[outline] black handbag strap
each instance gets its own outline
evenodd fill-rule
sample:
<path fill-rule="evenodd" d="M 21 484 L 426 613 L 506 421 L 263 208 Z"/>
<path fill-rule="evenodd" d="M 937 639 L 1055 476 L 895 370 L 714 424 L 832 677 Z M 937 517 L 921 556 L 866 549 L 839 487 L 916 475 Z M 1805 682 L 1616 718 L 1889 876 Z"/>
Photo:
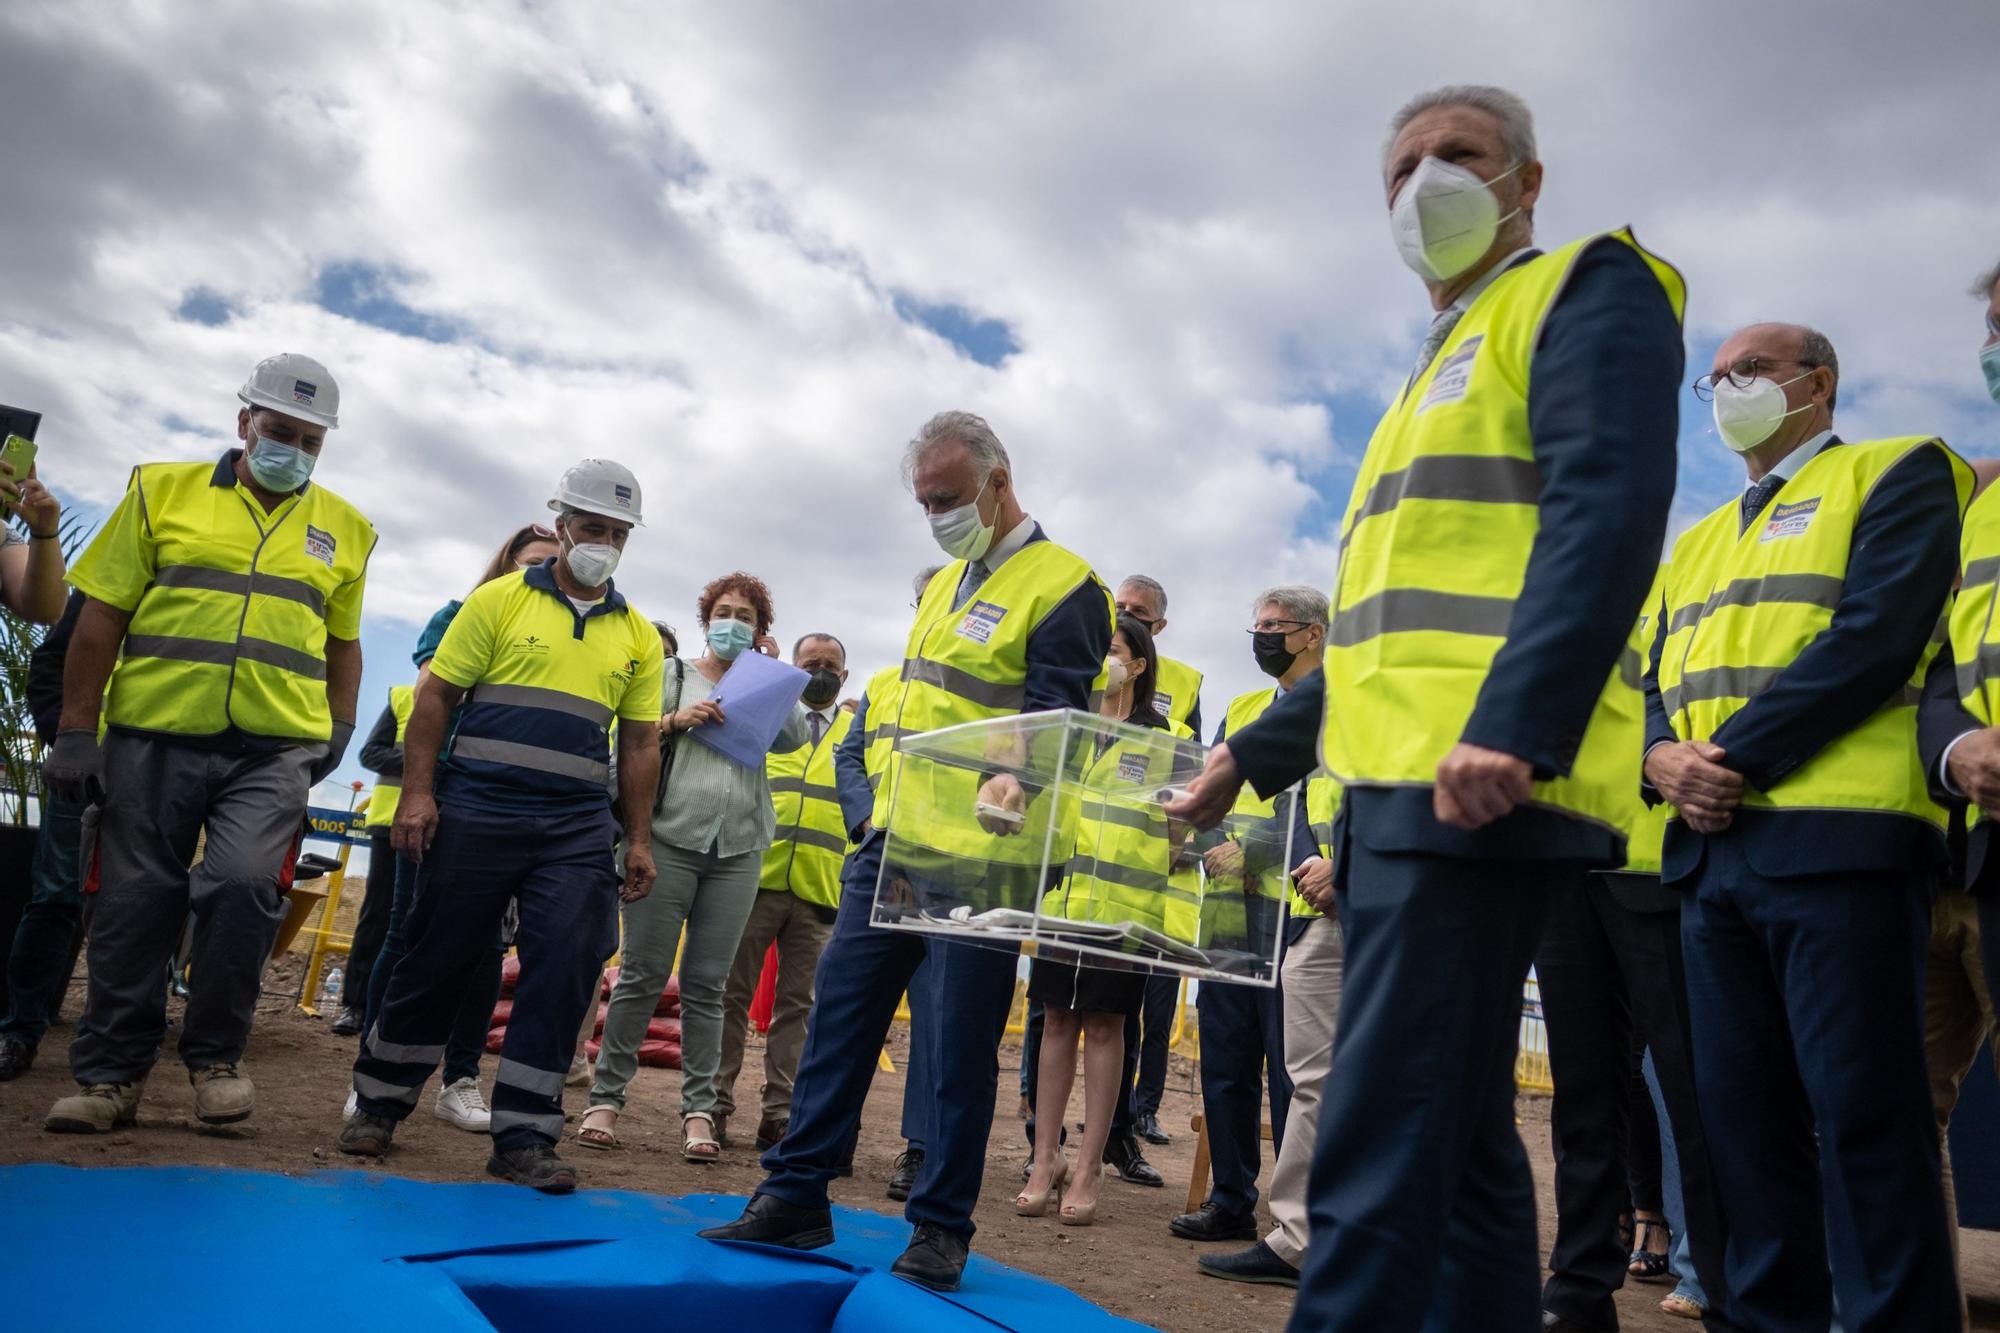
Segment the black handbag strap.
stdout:
<path fill-rule="evenodd" d="M 661 739 L 661 766 L 654 808 L 656 815 L 663 809 L 669 779 L 680 737 L 678 733 L 669 734 L 663 733 Z M 666 711 L 667 717 L 679 711 L 685 687 L 685 664 L 677 655 L 673 659 L 675 682 L 672 705 Z"/>

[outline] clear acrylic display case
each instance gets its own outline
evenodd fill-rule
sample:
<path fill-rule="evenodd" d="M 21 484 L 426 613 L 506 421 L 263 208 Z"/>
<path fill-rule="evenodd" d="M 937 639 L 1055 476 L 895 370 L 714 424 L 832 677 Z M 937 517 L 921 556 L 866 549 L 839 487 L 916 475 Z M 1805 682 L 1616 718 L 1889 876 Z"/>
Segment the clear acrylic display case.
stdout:
<path fill-rule="evenodd" d="M 900 739 L 889 773 L 890 799 L 883 859 L 871 924 L 1008 948 L 1032 943 L 1035 955 L 1098 967 L 1172 973 L 1207 980 L 1275 986 L 1291 866 L 1310 852 L 1291 846 L 1300 817 L 1293 792 L 1265 804 L 1248 792 L 1220 829 L 1204 834 L 1166 817 L 1164 806 L 1201 771 L 1208 749 L 1194 741 L 1075 710 L 1021 715 L 961 725 Z"/>

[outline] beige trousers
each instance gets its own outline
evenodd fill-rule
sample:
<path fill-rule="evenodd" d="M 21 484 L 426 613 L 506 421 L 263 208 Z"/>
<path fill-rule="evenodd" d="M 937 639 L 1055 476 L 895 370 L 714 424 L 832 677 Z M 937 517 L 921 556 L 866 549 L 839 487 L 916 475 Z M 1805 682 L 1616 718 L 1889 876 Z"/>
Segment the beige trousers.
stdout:
<path fill-rule="evenodd" d="M 1315 917 L 1285 953 L 1281 972 L 1285 1066 L 1295 1088 L 1267 1199 L 1275 1225 L 1264 1241 L 1280 1258 L 1295 1267 L 1302 1265 L 1308 1238 L 1307 1183 L 1318 1134 L 1318 1122 L 1331 1061 L 1342 989 L 1344 947 L 1339 923 L 1330 917 Z"/>
<path fill-rule="evenodd" d="M 823 921 L 813 907 L 787 891 L 758 891 L 725 988 L 721 1063 L 717 1080 L 717 1113 L 726 1117 L 735 1111 L 735 1084 L 743 1062 L 748 1029 L 748 1014 L 768 947 L 775 941 L 778 949 L 778 971 L 773 1015 L 766 1041 L 761 1109 L 763 1120 L 788 1120 L 792 1089 L 801 1056 L 814 995 L 813 980 L 819 959 L 833 932 L 833 922 Z"/>
<path fill-rule="evenodd" d="M 1976 900 L 1961 890 L 1941 890 L 1934 901 L 1925 975 L 1925 1052 L 1940 1139 L 1944 1193 L 1956 1259 L 1958 1234 L 1954 1186 L 1946 1131 L 1962 1085 L 1982 1040 L 1995 1031 L 1995 1016 L 1980 958 L 1980 939 Z M 1971 1327 L 1965 1316 L 1961 1291 L 1962 1325 Z M 1996 1040 L 1996 1056 L 2000 1058 L 2000 1040 Z"/>

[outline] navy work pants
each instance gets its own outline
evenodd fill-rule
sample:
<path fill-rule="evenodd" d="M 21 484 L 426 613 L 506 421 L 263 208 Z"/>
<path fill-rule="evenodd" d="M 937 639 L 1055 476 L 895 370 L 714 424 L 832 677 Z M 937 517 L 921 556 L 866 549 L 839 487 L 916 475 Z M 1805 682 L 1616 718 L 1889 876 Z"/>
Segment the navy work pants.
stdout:
<path fill-rule="evenodd" d="M 83 804 L 53 791 L 45 791 L 41 799 L 41 822 L 31 872 L 30 897 L 13 936 L 7 962 L 5 994 L 0 994 L 0 1036 L 17 1041 L 32 1049 L 38 1045 L 60 1003 L 83 910 L 80 857 Z"/>
<path fill-rule="evenodd" d="M 1137 1071 L 1131 1097 L 1131 1113 L 1136 1118 L 1157 1114 L 1164 1092 L 1168 1067 L 1169 1045 L 1180 980 L 1176 974 L 1163 972 L 1152 976 L 1147 981 L 1141 1015 L 1141 1031 Z M 1127 1039 L 1131 1044 L 1131 1028 L 1128 1023 Z"/>
<path fill-rule="evenodd" d="M 464 1079 L 477 1078 L 489 1028 L 502 985 L 501 969 L 506 949 L 499 928 L 495 929 L 492 946 L 463 980 L 463 993 L 444 1052 L 441 1081 L 447 1085 Z M 395 854 L 392 846 L 384 852 L 393 871 L 393 887 L 383 925 L 383 938 L 372 963 L 364 996 L 363 1034 L 372 1030 L 378 1018 L 395 968 L 408 951 L 408 920 L 418 878 L 418 865 Z M 372 899 L 375 881 L 372 850 L 368 892 Z"/>
<path fill-rule="evenodd" d="M 1346 942 L 1344 993 L 1308 1188 L 1310 1237 L 1291 1329 L 1368 1329 L 1386 1333 L 1470 1329 L 1489 1333 L 1531 1333 L 1541 1328 L 1534 1181 L 1514 1120 L 1515 1068 L 1523 986 L 1552 891 L 1581 881 L 1582 868 L 1549 862 L 1480 861 L 1377 852 L 1348 835 L 1337 852 L 1338 907 Z M 1202 1005 L 1204 1064 L 1210 1043 L 1206 986 Z"/>
<path fill-rule="evenodd" d="M 1741 837 L 1711 836 L 1682 916 L 1697 1095 L 1704 1124 L 1717 1127 L 1709 1147 L 1730 1232 L 1725 1257 L 1731 1317 L 1751 1330 L 1823 1330 L 1837 1307 L 1846 1333 L 1940 1333 L 1961 1327 L 1956 1277 L 1943 1200 L 1939 1148 L 1924 1056 L 1923 979 L 1930 928 L 1929 882 L 1920 872 L 1767 878 L 1750 865 Z"/>
<path fill-rule="evenodd" d="M 424 1083 L 439 1063 L 465 997 L 465 976 L 490 954 L 510 897 L 519 902 L 521 970 L 492 1097 L 491 1133 L 497 1150 L 558 1142 L 563 1132 L 562 1094 L 583 1016 L 595 999 L 601 966 L 616 946 L 619 878 L 613 856 L 618 829 L 607 808 L 547 817 L 482 813 L 444 804 L 434 840 L 419 867 L 407 922 L 408 952 L 394 967 L 380 1014 L 364 1036 L 353 1074 L 361 1110 L 400 1121 L 411 1112 Z"/>
<path fill-rule="evenodd" d="M 1203 981 L 1196 996 L 1202 1055 L 1198 1067 L 1213 1179 L 1208 1200 L 1232 1216 L 1251 1217 L 1257 1204 L 1265 1091 L 1268 1086 L 1274 1161 L 1283 1136 L 1294 1088 L 1285 1063 L 1282 989 Z M 1265 899 L 1252 899 L 1248 910 L 1276 916 L 1279 905 Z M 1250 938 L 1268 938 L 1271 922 L 1250 922 Z"/>
<path fill-rule="evenodd" d="M 758 1189 L 800 1207 L 825 1207 L 827 1185 L 858 1130 L 864 1099 L 899 998 L 922 966 L 931 974 L 927 987 L 910 990 L 912 1006 L 933 1005 L 932 1035 L 925 1040 L 931 1062 L 924 1164 L 904 1210 L 909 1221 L 935 1224 L 970 1239 L 998 1086 L 997 1050 L 1012 1000 L 1019 951 L 951 942 L 939 937 L 869 926 L 882 854 L 880 834 L 847 858 L 838 917 L 815 980 L 816 1000 L 793 1094 L 792 1118 L 785 1138 L 763 1156 L 768 1175 Z"/>

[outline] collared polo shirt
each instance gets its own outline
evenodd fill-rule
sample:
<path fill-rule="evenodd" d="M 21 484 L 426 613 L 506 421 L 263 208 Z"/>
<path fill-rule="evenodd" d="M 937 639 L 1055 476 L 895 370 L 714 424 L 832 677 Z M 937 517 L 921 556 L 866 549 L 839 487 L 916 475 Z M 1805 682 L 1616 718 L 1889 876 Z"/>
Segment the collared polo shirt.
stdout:
<path fill-rule="evenodd" d="M 663 655 L 658 631 L 614 587 L 586 614 L 580 614 L 556 585 L 552 560 L 483 585 L 470 594 L 446 631 L 429 668 L 437 678 L 469 691 L 437 783 L 440 801 L 490 812 L 551 815 L 604 807 L 613 722 L 657 723 L 662 709 Z"/>

